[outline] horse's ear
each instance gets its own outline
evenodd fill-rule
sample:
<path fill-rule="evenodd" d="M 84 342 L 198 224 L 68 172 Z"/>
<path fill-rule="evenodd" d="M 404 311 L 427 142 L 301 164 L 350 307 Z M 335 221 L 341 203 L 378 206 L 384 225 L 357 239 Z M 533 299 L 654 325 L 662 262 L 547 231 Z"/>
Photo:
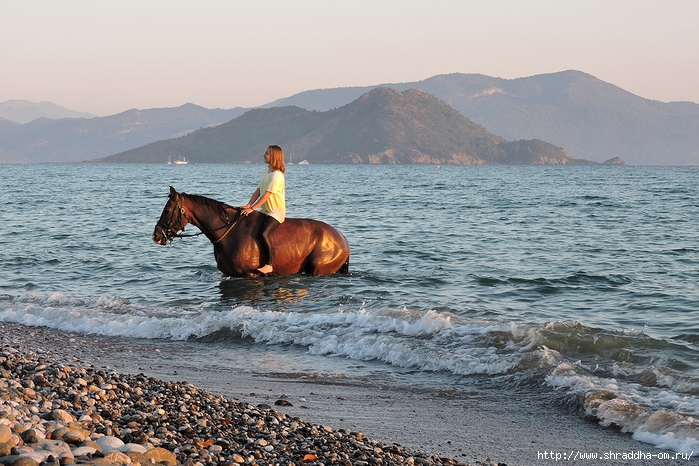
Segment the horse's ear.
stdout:
<path fill-rule="evenodd" d="M 177 192 L 174 187 L 170 186 L 170 196 L 174 196 L 173 197 L 177 195 Z"/>

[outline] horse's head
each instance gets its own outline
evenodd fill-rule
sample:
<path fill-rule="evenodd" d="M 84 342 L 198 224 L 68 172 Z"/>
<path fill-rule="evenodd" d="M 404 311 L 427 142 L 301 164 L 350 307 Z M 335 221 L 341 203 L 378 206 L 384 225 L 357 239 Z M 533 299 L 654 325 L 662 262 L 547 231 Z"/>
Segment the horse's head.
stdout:
<path fill-rule="evenodd" d="M 161 245 L 165 245 L 175 237 L 178 233 L 184 229 L 188 222 L 185 209 L 181 204 L 181 194 L 176 191 L 172 186 L 169 193 L 168 200 L 156 225 L 151 239 L 156 243 Z"/>

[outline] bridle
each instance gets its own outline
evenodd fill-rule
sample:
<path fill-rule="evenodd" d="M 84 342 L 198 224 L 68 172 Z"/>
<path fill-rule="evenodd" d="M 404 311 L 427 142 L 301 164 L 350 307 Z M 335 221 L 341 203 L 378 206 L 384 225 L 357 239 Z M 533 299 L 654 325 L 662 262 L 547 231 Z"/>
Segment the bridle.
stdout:
<path fill-rule="evenodd" d="M 179 224 L 184 224 L 181 220 L 186 214 L 186 210 L 175 200 L 175 205 L 171 212 L 167 224 L 165 224 L 160 220 L 156 223 L 156 227 L 164 236 L 169 243 L 175 238 L 182 238 L 199 236 L 206 233 L 203 228 L 199 233 L 191 234 L 179 234 L 180 228 L 174 231 L 173 232 L 172 225 L 176 222 Z M 211 244 L 216 244 L 223 240 L 230 232 L 234 228 L 241 216 L 240 215 L 231 223 L 226 214 L 225 223 L 223 226 L 207 232 L 213 237 L 213 233 L 227 227 L 227 230 L 219 237 L 215 240 L 211 240 Z M 177 219 L 174 219 L 175 215 L 178 215 Z M 180 229 L 184 232 L 184 226 Z"/>

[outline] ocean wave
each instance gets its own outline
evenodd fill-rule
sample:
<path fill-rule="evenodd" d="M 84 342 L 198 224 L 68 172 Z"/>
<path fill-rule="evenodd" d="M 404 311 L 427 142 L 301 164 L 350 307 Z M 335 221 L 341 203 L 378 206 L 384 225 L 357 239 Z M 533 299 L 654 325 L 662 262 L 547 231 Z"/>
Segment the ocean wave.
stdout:
<path fill-rule="evenodd" d="M 632 282 L 630 277 L 619 274 L 597 275 L 579 271 L 566 276 L 554 278 L 538 277 L 530 277 L 526 278 L 520 277 L 477 277 L 476 280 L 479 285 L 486 287 L 502 287 L 519 290 L 530 290 L 543 295 L 552 295 L 582 288 L 592 287 L 601 292 L 615 290 L 627 285 Z"/>
<path fill-rule="evenodd" d="M 41 326 L 63 331 L 111 336 L 118 336 L 149 339 L 164 339 L 185 340 L 191 337 L 192 332 L 206 332 L 215 331 L 215 327 L 206 324 L 206 318 L 198 317 L 198 312 L 174 308 L 159 308 L 133 303 L 126 299 L 101 296 L 89 299 L 72 298 L 61 293 L 56 292 L 51 294 L 29 293 L 8 302 L 0 303 L 0 321 L 32 326 Z M 206 325 L 197 327 L 193 322 L 197 320 Z"/>
<path fill-rule="evenodd" d="M 678 354 L 687 347 L 677 343 L 653 339 L 640 330 L 628 329 L 616 332 L 590 327 L 579 321 L 555 321 L 536 326 L 500 321 L 468 318 L 443 310 L 419 311 L 406 308 L 365 309 L 310 312 L 295 312 L 264 310 L 242 305 L 210 309 L 188 304 L 157 307 L 136 303 L 117 297 L 75 298 L 59 293 L 46 294 L 29 292 L 21 296 L 0 298 L 0 321 L 46 327 L 66 331 L 135 338 L 184 340 L 205 338 L 209 341 L 231 337 L 248 338 L 259 343 L 292 345 L 305 348 L 313 354 L 343 356 L 359 360 L 378 360 L 393 365 L 427 371 L 444 371 L 459 375 L 516 373 L 542 367 L 555 366 L 560 360 L 550 360 L 554 351 L 566 359 L 594 366 L 597 373 L 651 386 L 664 387 L 687 393 L 699 392 L 699 379 L 692 379 L 690 375 L 672 370 L 670 350 Z"/>
<path fill-rule="evenodd" d="M 309 313 L 258 310 L 248 306 L 238 306 L 223 310 L 194 310 L 177 307 L 158 307 L 142 305 L 119 298 L 100 297 L 92 299 L 75 299 L 60 293 L 45 294 L 28 293 L 20 297 L 0 302 L 0 321 L 10 322 L 33 326 L 42 326 L 65 331 L 136 338 L 177 340 L 227 338 L 233 335 L 272 345 L 283 344 L 306 348 L 311 354 L 341 356 L 359 360 L 378 360 L 392 365 L 426 371 L 446 371 L 459 375 L 484 374 L 504 374 L 516 371 L 528 357 L 536 343 L 537 335 L 533 329 L 511 323 L 468 320 L 446 312 L 429 311 L 425 312 L 402 309 L 367 310 Z"/>
<path fill-rule="evenodd" d="M 624 383 L 614 378 L 599 377 L 590 373 L 589 369 L 575 363 L 561 362 L 546 378 L 546 382 L 553 388 L 579 400 L 586 414 L 595 419 L 605 427 L 614 426 L 625 432 L 632 433 L 634 438 L 663 448 L 685 453 L 699 450 L 699 420 L 695 419 L 699 412 L 699 401 L 695 396 L 681 394 L 671 390 Z"/>

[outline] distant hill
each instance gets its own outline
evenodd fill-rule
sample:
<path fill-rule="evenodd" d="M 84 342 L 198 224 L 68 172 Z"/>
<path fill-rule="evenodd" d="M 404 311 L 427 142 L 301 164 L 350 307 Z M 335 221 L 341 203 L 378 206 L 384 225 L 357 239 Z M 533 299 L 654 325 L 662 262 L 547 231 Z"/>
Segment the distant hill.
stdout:
<path fill-rule="evenodd" d="M 14 121 L 13 121 L 0 117 L 0 129 L 7 128 L 15 128 L 21 125 L 20 124 Z"/>
<path fill-rule="evenodd" d="M 76 162 L 105 156 L 143 145 L 155 141 L 176 137 L 201 128 L 226 122 L 242 114 L 246 110 L 241 108 L 227 109 L 208 109 L 191 104 L 186 104 L 179 107 L 142 110 L 133 109 L 108 117 L 85 119 L 66 118 L 57 120 L 41 118 L 22 125 L 0 123 L 0 162 Z"/>
<path fill-rule="evenodd" d="M 576 157 L 598 161 L 620 156 L 630 164 L 699 164 L 699 104 L 688 102 L 665 103 L 642 98 L 588 74 L 577 71 L 565 71 L 516 79 L 504 79 L 475 74 L 457 74 L 441 75 L 417 82 L 379 85 L 403 91 L 417 87 L 441 99 L 467 117 L 507 139 L 540 139 L 565 148 Z M 345 105 L 377 86 L 368 86 L 307 91 L 270 103 L 264 107 L 293 105 L 310 110 L 324 111 Z"/>
<path fill-rule="evenodd" d="M 9 120 L 20 123 L 27 123 L 36 119 L 41 118 L 59 119 L 64 118 L 93 118 L 96 116 L 86 112 L 77 112 L 55 104 L 51 102 L 33 102 L 26 100 L 9 100 L 11 101 L 0 102 L 0 117 Z"/>
<path fill-rule="evenodd" d="M 22 155 L 2 148 L 0 146 L 0 163 L 25 163 L 28 161 Z M 0 118 L 0 133 L 1 135 L 3 130 L 10 130 L 16 128 L 21 125 L 19 123 L 2 118 Z M 1 146 L 1 140 L 0 143 Z"/>
<path fill-rule="evenodd" d="M 312 163 L 483 164 L 569 164 L 586 162 L 575 159 L 561 148 L 539 140 L 522 140 L 511 142 L 489 132 L 432 95 L 417 89 L 402 92 L 387 88 L 377 88 L 363 95 L 355 101 L 336 109 L 324 112 L 312 111 L 290 106 L 251 110 L 231 121 L 216 127 L 203 129 L 179 138 L 154 143 L 97 160 L 103 162 L 163 163 L 171 156 L 174 160 L 183 156 L 195 163 L 235 163 L 258 162 L 266 146 L 271 143 L 279 144 L 297 160 L 305 159 Z"/>

